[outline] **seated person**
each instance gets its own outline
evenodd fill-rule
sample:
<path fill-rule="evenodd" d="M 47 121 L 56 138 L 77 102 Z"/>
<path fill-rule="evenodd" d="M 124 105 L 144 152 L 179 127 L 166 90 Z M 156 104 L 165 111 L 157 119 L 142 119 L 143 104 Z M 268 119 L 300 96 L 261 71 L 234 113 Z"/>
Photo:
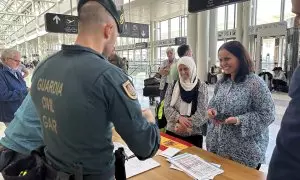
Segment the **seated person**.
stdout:
<path fill-rule="evenodd" d="M 273 85 L 273 89 L 279 91 L 285 91 L 286 88 L 287 90 L 287 80 L 285 75 L 281 67 L 276 67 L 272 70 L 274 71 L 273 82 L 272 80 Z"/>

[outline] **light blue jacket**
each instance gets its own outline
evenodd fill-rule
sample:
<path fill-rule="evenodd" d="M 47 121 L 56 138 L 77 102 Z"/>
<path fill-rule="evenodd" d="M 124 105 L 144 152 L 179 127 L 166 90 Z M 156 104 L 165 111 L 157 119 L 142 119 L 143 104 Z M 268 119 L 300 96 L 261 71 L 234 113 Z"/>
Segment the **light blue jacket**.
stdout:
<path fill-rule="evenodd" d="M 16 112 L 14 118 L 6 129 L 5 132 L 5 136 L 0 141 L 1 144 L 6 147 L 20 153 L 24 154 L 29 155 L 31 151 L 43 145 L 42 133 L 40 121 L 30 95 L 28 94 L 19 108 Z"/>

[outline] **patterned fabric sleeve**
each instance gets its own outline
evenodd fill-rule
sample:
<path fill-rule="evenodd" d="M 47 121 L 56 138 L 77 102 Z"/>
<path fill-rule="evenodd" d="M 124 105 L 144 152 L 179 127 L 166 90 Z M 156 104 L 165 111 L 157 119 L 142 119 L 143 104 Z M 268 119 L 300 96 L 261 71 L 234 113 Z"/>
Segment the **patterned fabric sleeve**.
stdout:
<path fill-rule="evenodd" d="M 180 116 L 180 114 L 175 108 L 170 106 L 170 104 L 171 102 L 174 83 L 172 83 L 168 85 L 168 88 L 166 92 L 164 106 L 164 110 L 165 116 L 169 125 L 174 128 Z"/>
<path fill-rule="evenodd" d="M 258 78 L 254 78 L 248 85 L 251 90 L 251 111 L 242 115 L 237 116 L 240 120 L 241 122 L 240 127 L 241 125 L 242 135 L 243 137 L 250 136 L 261 133 L 275 120 L 275 106 L 270 92 L 268 88 L 264 82 L 260 79 Z"/>
<path fill-rule="evenodd" d="M 194 115 L 192 115 L 192 116 L 193 132 L 199 132 L 200 127 L 206 123 L 207 122 L 207 118 L 206 113 L 207 115 L 208 97 L 208 92 L 207 85 L 204 83 L 202 83 L 200 82 L 198 98 L 197 103 L 197 109 Z"/>
<path fill-rule="evenodd" d="M 216 95 L 218 90 L 221 83 L 222 82 L 218 81 L 215 86 L 214 91 L 214 92 L 213 96 L 210 101 L 207 108 L 208 109 L 215 107 L 215 95 Z"/>

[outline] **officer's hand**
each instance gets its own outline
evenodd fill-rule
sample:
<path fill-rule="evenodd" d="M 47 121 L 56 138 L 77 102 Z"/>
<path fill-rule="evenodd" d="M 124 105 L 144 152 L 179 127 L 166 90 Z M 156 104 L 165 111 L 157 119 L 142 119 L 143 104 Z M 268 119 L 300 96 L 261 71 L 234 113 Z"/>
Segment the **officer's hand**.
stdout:
<path fill-rule="evenodd" d="M 155 124 L 155 118 L 153 114 L 150 109 L 146 109 L 142 110 L 142 112 L 143 117 L 145 117 L 146 118 L 148 122 Z"/>

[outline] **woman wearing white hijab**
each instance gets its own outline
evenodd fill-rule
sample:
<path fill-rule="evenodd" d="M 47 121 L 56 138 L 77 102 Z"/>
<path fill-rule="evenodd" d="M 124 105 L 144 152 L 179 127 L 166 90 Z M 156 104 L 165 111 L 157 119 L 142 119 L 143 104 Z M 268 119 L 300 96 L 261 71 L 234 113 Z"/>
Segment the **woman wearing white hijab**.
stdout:
<path fill-rule="evenodd" d="M 166 93 L 165 100 L 164 110 L 167 121 L 167 134 L 174 136 L 190 143 L 198 147 L 202 148 L 203 137 L 206 133 L 206 123 L 207 121 L 206 114 L 208 103 L 208 93 L 206 84 L 200 81 L 197 76 L 196 66 L 193 58 L 185 56 L 179 60 L 177 64 L 177 68 L 179 73 L 179 81 L 174 82 L 169 85 Z"/>

